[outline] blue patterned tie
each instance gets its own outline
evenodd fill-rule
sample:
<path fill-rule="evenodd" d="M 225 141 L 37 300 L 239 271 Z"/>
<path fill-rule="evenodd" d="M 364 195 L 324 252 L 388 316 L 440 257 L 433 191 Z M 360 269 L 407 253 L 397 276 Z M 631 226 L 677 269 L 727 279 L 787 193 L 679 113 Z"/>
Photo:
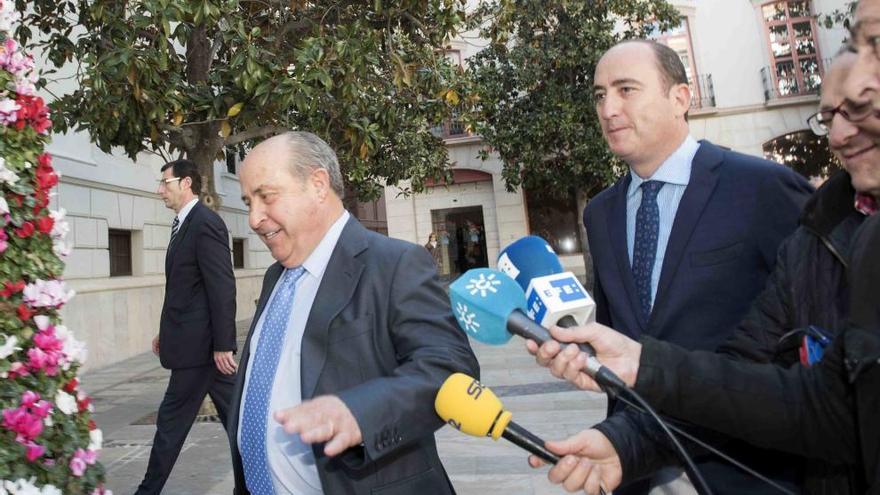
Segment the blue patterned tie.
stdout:
<path fill-rule="evenodd" d="M 269 420 L 269 403 L 274 380 L 293 302 L 296 282 L 304 273 L 302 266 L 285 270 L 280 285 L 267 309 L 266 317 L 263 323 L 255 353 L 250 361 L 250 373 L 248 380 L 243 412 L 240 424 L 241 430 L 240 449 L 247 488 L 252 495 L 274 495 L 274 489 L 271 475 L 269 470 L 266 446 L 267 421 Z"/>
<path fill-rule="evenodd" d="M 636 214 L 634 248 L 633 252 L 632 269 L 638 295 L 643 313 L 646 318 L 650 315 L 652 303 L 652 290 L 651 283 L 657 248 L 659 229 L 659 208 L 656 201 L 657 195 L 664 183 L 660 181 L 646 181 L 641 184 L 642 194 L 641 202 Z"/>

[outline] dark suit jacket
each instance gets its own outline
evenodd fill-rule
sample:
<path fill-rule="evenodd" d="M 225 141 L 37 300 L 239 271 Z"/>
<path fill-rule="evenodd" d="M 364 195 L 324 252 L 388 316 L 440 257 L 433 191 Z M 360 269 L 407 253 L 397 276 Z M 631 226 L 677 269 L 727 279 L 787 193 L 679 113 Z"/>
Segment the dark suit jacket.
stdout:
<path fill-rule="evenodd" d="M 597 320 L 635 339 L 645 335 L 674 343 L 689 349 L 713 350 L 729 336 L 761 290 L 773 268 L 781 241 L 794 231 L 802 207 L 812 192 L 811 186 L 791 169 L 772 162 L 726 150 L 703 140 L 693 160 L 690 181 L 679 205 L 667 247 L 652 312 L 646 321 L 641 311 L 627 252 L 626 229 L 626 195 L 631 179 L 629 174 L 595 197 L 585 208 L 584 217 L 594 268 L 594 296 L 597 306 Z M 754 483 L 732 467 L 713 463 L 702 468 L 712 488 L 728 487 L 737 490 L 736 478 L 748 485 Z M 611 431 L 600 428 L 608 436 Z"/>
<path fill-rule="evenodd" d="M 198 201 L 180 226 L 166 253 L 165 270 L 166 279 L 165 296 L 160 323 L 160 360 L 163 367 L 170 369 L 196 367 L 213 363 L 213 352 L 236 350 L 235 322 L 236 292 L 226 225 L 218 215 Z"/>
<path fill-rule="evenodd" d="M 432 258 L 423 247 L 367 231 L 355 218 L 349 219 L 331 257 L 310 312 L 302 340 L 301 385 L 303 401 L 326 393 L 339 396 L 355 416 L 363 435 L 363 444 L 331 459 L 323 455 L 323 444 L 312 446 L 325 494 L 437 495 L 454 493 L 437 454 L 433 433 L 444 424 L 434 411 L 434 398 L 440 386 L 450 373 L 461 372 L 477 377 L 480 370 L 464 333 L 457 328 L 447 296 L 439 283 Z M 242 356 L 239 375 L 230 413 L 230 435 L 237 494 L 247 494 L 237 441 L 240 406 L 252 332 L 284 267 L 276 262 L 266 273 L 258 306 Z"/>

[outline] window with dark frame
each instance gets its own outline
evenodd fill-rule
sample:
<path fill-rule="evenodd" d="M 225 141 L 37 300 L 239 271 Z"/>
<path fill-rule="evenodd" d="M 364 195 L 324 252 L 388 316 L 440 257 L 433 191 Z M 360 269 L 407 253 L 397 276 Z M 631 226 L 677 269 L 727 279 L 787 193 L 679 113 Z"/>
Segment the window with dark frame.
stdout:
<path fill-rule="evenodd" d="M 244 263 L 245 255 L 245 239 L 233 239 L 232 243 L 233 251 L 233 268 L 238 269 L 246 268 Z"/>
<path fill-rule="evenodd" d="M 528 223 L 530 234 L 543 237 L 559 255 L 569 255 L 583 252 L 580 233 L 579 218 L 575 193 L 571 192 L 560 197 L 548 192 L 523 189 L 527 209 Z"/>
<path fill-rule="evenodd" d="M 131 231 L 125 230 L 109 229 L 108 238 L 110 262 L 110 277 L 125 276 L 132 276 L 132 270 Z"/>
<path fill-rule="evenodd" d="M 770 64 L 769 71 L 772 78 L 773 89 L 778 97 L 785 97 L 817 93 L 820 88 L 823 72 L 816 34 L 816 24 L 812 14 L 809 0 L 782 0 L 764 4 L 761 8 L 770 54 Z"/>

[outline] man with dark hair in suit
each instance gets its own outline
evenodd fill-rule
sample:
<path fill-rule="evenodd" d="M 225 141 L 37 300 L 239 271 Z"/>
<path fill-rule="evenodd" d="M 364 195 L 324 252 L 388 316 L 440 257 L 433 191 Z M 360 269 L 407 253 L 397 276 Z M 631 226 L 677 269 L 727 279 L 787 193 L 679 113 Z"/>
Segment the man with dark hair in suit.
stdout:
<path fill-rule="evenodd" d="M 236 347 L 235 323 L 236 289 L 229 248 L 227 227 L 216 213 L 198 201 L 201 179 L 194 162 L 187 160 L 177 160 L 163 166 L 158 191 L 166 206 L 175 211 L 165 263 L 166 286 L 159 333 L 153 340 L 152 347 L 163 367 L 172 370 L 168 385 L 158 413 L 157 426 L 146 474 L 136 493 L 142 495 L 161 493 L 205 396 L 209 394 L 225 427 L 228 415 L 228 409 L 235 381 L 236 364 L 233 357 Z"/>
<path fill-rule="evenodd" d="M 691 95 L 683 65 L 674 51 L 660 43 L 634 39 L 609 48 L 597 65 L 594 78 L 595 103 L 603 133 L 611 151 L 629 165 L 629 173 L 590 201 L 583 215 L 593 261 L 597 320 L 633 337 L 649 335 L 693 349 L 714 350 L 734 329 L 774 268 L 778 246 L 796 228 L 799 212 L 812 191 L 807 181 L 786 167 L 720 148 L 706 141 L 697 142 L 690 136 L 687 118 Z M 762 493 L 769 488 L 731 466 L 707 457 L 696 462 L 709 483 L 723 493 Z M 589 442 L 614 446 L 617 451 L 627 449 L 625 432 L 634 427 L 629 412 L 618 403 L 611 403 L 609 417 L 590 431 Z M 614 491 L 621 494 L 644 493 L 676 476 L 667 472 Z M 727 446 L 734 457 L 749 459 L 761 467 L 768 454 L 743 445 Z M 784 483 L 793 480 L 794 472 L 769 470 L 763 473 Z"/>
<path fill-rule="evenodd" d="M 233 399 L 229 431 L 238 495 L 324 494 L 446 495 L 454 492 L 437 454 L 433 433 L 444 424 L 434 411 L 434 398 L 443 381 L 455 371 L 477 376 L 479 367 L 464 333 L 458 329 L 431 257 L 423 247 L 368 231 L 342 207 L 343 182 L 336 154 L 323 140 L 308 132 L 288 132 L 260 143 L 245 158 L 240 175 L 243 202 L 249 207 L 249 224 L 266 245 L 277 262 L 267 270 L 258 306 L 241 358 L 241 370 Z"/>

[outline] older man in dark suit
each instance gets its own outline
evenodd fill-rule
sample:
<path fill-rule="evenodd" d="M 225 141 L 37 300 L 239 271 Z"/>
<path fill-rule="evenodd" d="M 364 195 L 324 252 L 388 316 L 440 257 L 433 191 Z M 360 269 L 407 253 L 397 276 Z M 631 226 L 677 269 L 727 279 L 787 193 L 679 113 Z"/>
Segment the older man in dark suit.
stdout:
<path fill-rule="evenodd" d="M 236 348 L 235 324 L 236 292 L 226 225 L 217 214 L 199 202 L 196 193 L 200 188 L 200 176 L 194 162 L 187 160 L 177 160 L 163 166 L 158 191 L 166 206 L 175 211 L 165 264 L 166 286 L 159 333 L 152 342 L 153 352 L 159 355 L 162 366 L 172 371 L 157 417 L 157 428 L 146 474 L 136 494 L 143 495 L 160 493 L 172 469 L 206 394 L 210 395 L 225 427 L 236 367 L 233 354 Z"/>
<path fill-rule="evenodd" d="M 241 173 L 242 198 L 249 208 L 250 224 L 278 262 L 268 269 L 254 319 L 241 360 L 241 369 L 231 410 L 230 433 L 237 493 L 257 495 L 286 494 L 308 495 L 323 494 L 446 495 L 454 492 L 438 457 L 433 433 L 444 424 L 434 411 L 434 398 L 442 382 L 454 371 L 477 376 L 479 367 L 464 334 L 457 328 L 445 293 L 439 284 L 433 260 L 423 247 L 368 231 L 342 207 L 343 184 L 335 152 L 323 141 L 311 133 L 291 132 L 262 142 L 245 158 Z"/>

